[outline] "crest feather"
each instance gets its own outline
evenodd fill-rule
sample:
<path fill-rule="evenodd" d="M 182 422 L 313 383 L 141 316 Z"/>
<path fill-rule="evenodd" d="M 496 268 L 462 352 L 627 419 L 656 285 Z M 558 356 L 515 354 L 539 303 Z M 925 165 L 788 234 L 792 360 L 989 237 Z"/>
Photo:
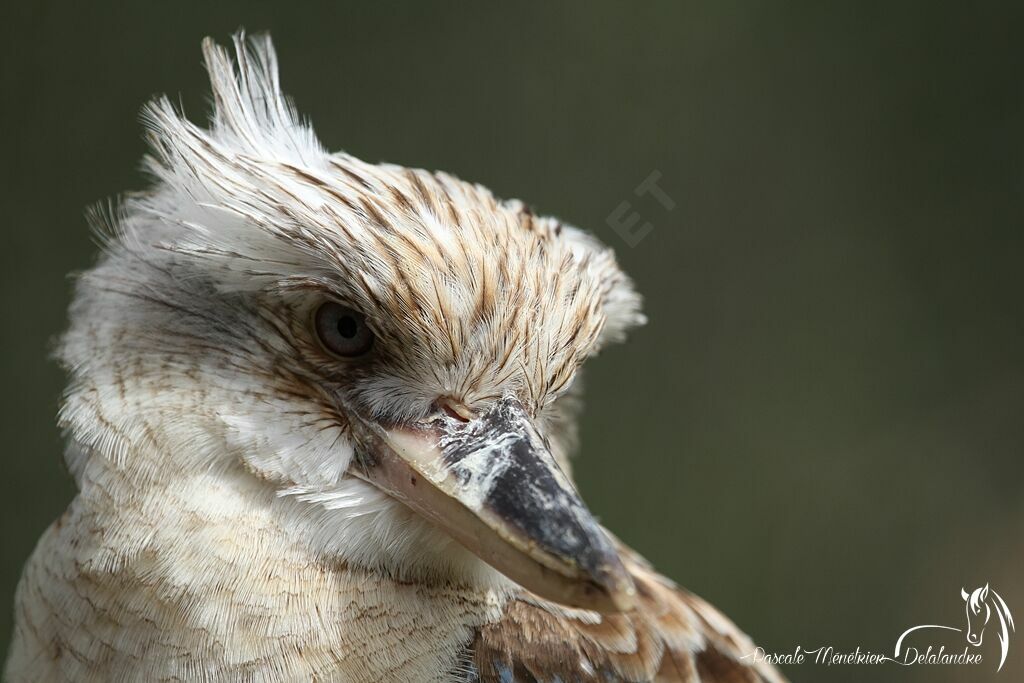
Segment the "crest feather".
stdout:
<path fill-rule="evenodd" d="M 616 262 L 613 251 L 592 236 L 553 218 L 536 216 L 518 200 L 501 201 L 484 188 L 443 174 L 384 164 L 368 164 L 346 154 L 328 154 L 280 88 L 275 50 L 265 34 L 251 39 L 236 33 L 232 51 L 205 39 L 203 49 L 212 87 L 214 112 L 208 129 L 192 124 L 164 97 L 145 109 L 153 152 L 146 165 L 157 180 L 153 192 L 128 201 L 122 226 L 126 244 L 147 245 L 146 258 L 162 253 L 191 277 L 202 276 L 221 292 L 261 292 L 275 298 L 307 299 L 311 288 L 361 311 L 371 320 L 381 345 L 396 349 L 391 374 L 375 384 L 371 412 L 384 412 L 408 386 L 423 387 L 422 405 L 440 393 L 488 398 L 496 386 L 524 385 L 538 404 L 560 394 L 570 385 L 578 365 L 607 342 L 621 340 L 628 329 L 643 322 L 639 296 Z"/>
<path fill-rule="evenodd" d="M 307 164 L 326 155 L 309 123 L 302 122 L 292 102 L 281 90 L 276 52 L 268 35 L 260 34 L 248 39 L 241 30 L 233 36 L 234 60 L 228 50 L 207 37 L 203 42 L 204 59 L 210 78 L 215 108 L 212 131 L 215 137 L 239 151 Z"/>

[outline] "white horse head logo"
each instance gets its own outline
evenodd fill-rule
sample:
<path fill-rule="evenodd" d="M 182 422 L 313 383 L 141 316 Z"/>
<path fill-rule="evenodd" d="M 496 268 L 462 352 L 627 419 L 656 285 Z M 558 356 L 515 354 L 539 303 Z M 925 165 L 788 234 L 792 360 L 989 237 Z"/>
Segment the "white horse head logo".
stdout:
<path fill-rule="evenodd" d="M 972 646 L 980 646 L 983 641 L 984 631 L 995 614 L 998 631 L 996 636 L 1000 645 L 1000 658 L 997 672 L 1001 669 L 1007 657 L 1010 631 L 1016 631 L 1013 619 L 1005 602 L 1000 595 L 987 584 L 968 593 L 963 587 L 960 594 L 965 603 L 967 626 L 966 630 L 955 627 L 931 624 L 915 626 L 908 629 L 897 640 L 895 651 L 896 658 L 900 656 L 904 639 L 912 632 L 923 629 L 939 629 L 959 632 L 965 631 L 968 644 Z"/>
<path fill-rule="evenodd" d="M 997 637 L 1001 647 L 1000 670 L 1005 660 L 1008 650 L 1009 632 L 1015 630 L 1013 619 L 1005 602 L 997 592 L 993 590 L 987 584 L 968 593 L 965 589 L 961 588 L 961 596 L 965 602 L 965 608 L 967 619 L 966 635 L 968 644 L 979 647 L 982 643 L 985 629 L 994 614 L 998 620 L 998 629 Z"/>

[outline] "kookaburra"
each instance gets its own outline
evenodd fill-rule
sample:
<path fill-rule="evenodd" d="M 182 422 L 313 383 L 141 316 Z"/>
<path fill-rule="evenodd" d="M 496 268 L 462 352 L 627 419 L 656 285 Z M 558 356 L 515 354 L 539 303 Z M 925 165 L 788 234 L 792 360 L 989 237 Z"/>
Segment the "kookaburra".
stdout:
<path fill-rule="evenodd" d="M 16 597 L 15 634 L 4 673 L 10 683 L 50 681 L 488 681 L 778 681 L 779 673 L 752 657 L 752 642 L 713 607 L 664 578 L 597 524 L 573 485 L 569 469 L 583 361 L 642 321 L 639 298 L 610 251 L 587 233 L 444 173 L 365 163 L 344 153 L 328 153 L 280 90 L 275 53 L 268 38 L 236 37 L 233 51 L 204 42 L 215 107 L 208 129 L 188 122 L 165 97 L 146 106 L 144 120 L 152 153 L 144 162 L 153 186 L 102 215 L 103 254 L 79 279 L 58 356 L 71 378 L 59 415 L 77 494 L 65 513 L 46 531 L 25 568 Z"/>

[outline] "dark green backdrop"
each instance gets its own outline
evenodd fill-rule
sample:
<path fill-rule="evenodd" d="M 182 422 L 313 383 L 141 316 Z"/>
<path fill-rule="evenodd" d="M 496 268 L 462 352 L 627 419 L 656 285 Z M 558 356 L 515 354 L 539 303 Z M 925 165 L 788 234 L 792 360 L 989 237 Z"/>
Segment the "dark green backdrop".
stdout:
<path fill-rule="evenodd" d="M 47 356 L 69 298 L 68 272 L 90 265 L 96 251 L 81 214 L 87 204 L 141 185 L 139 105 L 158 92 L 177 94 L 194 119 L 207 112 L 198 42 L 208 33 L 224 41 L 237 26 L 272 30 L 281 56 L 283 82 L 328 145 L 370 159 L 448 170 L 592 230 L 613 246 L 645 296 L 650 324 L 592 364 L 578 473 L 584 494 L 608 524 L 668 574 L 713 601 L 769 649 L 787 651 L 798 645 L 889 650 L 904 627 L 922 623 L 961 623 L 960 588 L 991 582 L 1024 621 L 1024 418 L 1024 201 L 1024 14 L 1019 3 L 972 8 L 934 3 L 588 3 L 507 5 L 322 2 L 25 3 L 3 9 L 2 50 L 2 411 L 0 642 L 8 641 L 12 591 L 32 543 L 72 496 L 53 419 L 63 378 Z M 1024 643 L 1011 641 L 1007 668 L 994 675 L 995 639 L 988 635 L 982 668 L 790 667 L 786 673 L 802 681 L 1012 681 L 1024 677 Z M 623 200 L 653 228 L 643 241 L 629 248 L 607 221 Z M 655 170 L 676 207 L 670 211 L 633 189 Z"/>

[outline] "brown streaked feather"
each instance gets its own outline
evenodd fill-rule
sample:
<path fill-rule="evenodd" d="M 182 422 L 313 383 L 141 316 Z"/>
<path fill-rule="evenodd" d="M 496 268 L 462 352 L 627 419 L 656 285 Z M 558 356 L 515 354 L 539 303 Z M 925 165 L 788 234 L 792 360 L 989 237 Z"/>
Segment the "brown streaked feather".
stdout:
<path fill-rule="evenodd" d="M 741 658 L 754 650 L 753 642 L 718 611 L 700 598 L 681 589 L 649 568 L 642 559 L 624 547 L 624 558 L 637 584 L 639 607 L 628 614 L 606 615 L 563 607 L 524 592 L 510 601 L 499 619 L 480 628 L 469 648 L 467 682 L 482 683 L 656 682 L 661 683 L 783 683 L 785 679 L 772 666 Z"/>

